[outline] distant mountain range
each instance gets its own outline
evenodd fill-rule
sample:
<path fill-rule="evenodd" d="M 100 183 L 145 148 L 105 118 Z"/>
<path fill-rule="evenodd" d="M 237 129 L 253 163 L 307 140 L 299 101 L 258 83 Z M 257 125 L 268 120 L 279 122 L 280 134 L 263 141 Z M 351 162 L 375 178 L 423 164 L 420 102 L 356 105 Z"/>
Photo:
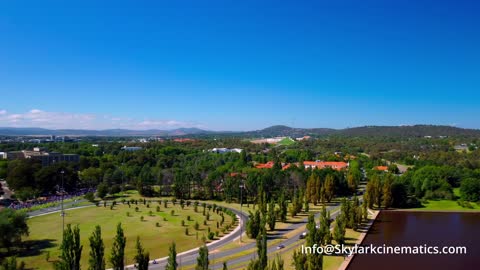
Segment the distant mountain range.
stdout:
<path fill-rule="evenodd" d="M 113 137 L 118 136 L 159 136 L 163 137 L 174 136 L 204 136 L 213 135 L 247 137 L 257 138 L 262 137 L 270 137 L 287 136 L 291 137 L 314 136 L 328 136 L 332 135 L 345 136 L 379 136 L 416 137 L 433 136 L 431 137 L 446 136 L 457 136 L 480 137 L 480 130 L 474 129 L 466 129 L 449 126 L 421 125 L 407 126 L 369 126 L 341 129 L 317 128 L 296 128 L 280 125 L 276 125 L 260 130 L 240 132 L 220 131 L 211 131 L 194 128 L 181 128 L 170 130 L 158 130 L 154 129 L 148 130 L 137 130 L 119 129 L 97 130 L 67 129 L 61 129 L 55 130 L 39 128 L 22 128 L 0 127 L 0 135 L 7 136 L 47 136 L 51 135 L 60 136 L 109 136 Z"/>

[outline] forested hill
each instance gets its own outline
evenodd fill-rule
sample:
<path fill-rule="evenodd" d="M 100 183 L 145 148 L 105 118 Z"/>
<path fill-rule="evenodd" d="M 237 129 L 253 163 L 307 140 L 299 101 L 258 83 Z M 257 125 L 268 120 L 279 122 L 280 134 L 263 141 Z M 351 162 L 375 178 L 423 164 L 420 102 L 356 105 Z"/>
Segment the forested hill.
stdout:
<path fill-rule="evenodd" d="M 306 136 L 333 136 L 331 135 L 354 137 L 360 136 L 387 137 L 423 137 L 427 136 L 436 137 L 444 136 L 453 137 L 480 137 L 480 130 L 470 129 L 465 129 L 449 126 L 420 125 L 410 126 L 369 126 L 341 129 L 319 128 L 294 128 L 282 125 L 276 125 L 264 129 L 252 131 L 240 132 L 218 131 L 211 131 L 194 128 L 181 128 L 173 130 L 133 130 L 121 129 L 99 130 L 77 130 L 73 129 L 55 130 L 36 128 L 4 128 L 0 127 L 0 135 L 9 136 L 47 135 L 88 136 L 160 136 L 164 137 L 173 136 L 209 137 L 212 136 L 253 138 L 286 136 L 294 138 Z"/>
<path fill-rule="evenodd" d="M 423 137 L 428 136 L 435 137 L 446 136 L 450 137 L 454 136 L 469 137 L 480 137 L 480 130 L 469 129 L 465 129 L 449 126 L 420 125 L 410 126 L 369 126 L 341 129 L 315 128 L 293 128 L 279 125 L 260 130 L 240 133 L 235 135 L 242 135 L 246 137 L 268 137 L 283 136 L 298 137 L 310 135 L 311 136 L 326 136 L 335 135 L 353 137 L 363 136 L 384 137 Z"/>
<path fill-rule="evenodd" d="M 272 126 L 261 130 L 242 132 L 237 134 L 247 137 L 273 137 L 286 136 L 294 138 L 309 135 L 317 135 L 315 136 L 329 135 L 338 131 L 334 129 L 324 128 L 294 128 L 286 126 L 281 125 Z"/>
<path fill-rule="evenodd" d="M 436 137 L 445 136 L 480 137 L 480 130 L 474 129 L 466 129 L 449 126 L 421 125 L 416 125 L 414 126 L 370 126 L 351 128 L 340 130 L 336 133 L 341 135 L 350 136 L 384 136 L 388 137 L 392 136 L 397 137 L 422 137 L 429 136 Z"/>

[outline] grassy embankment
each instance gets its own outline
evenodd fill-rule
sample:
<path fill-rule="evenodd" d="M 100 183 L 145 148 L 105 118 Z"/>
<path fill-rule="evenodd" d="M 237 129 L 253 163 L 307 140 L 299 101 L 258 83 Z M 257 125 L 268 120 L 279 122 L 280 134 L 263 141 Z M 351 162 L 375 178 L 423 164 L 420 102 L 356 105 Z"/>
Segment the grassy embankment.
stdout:
<path fill-rule="evenodd" d="M 86 269 L 88 265 L 89 244 L 88 238 L 96 225 L 100 225 L 102 229 L 102 235 L 105 245 L 107 259 L 109 256 L 116 230 L 116 225 L 121 222 L 127 239 L 126 252 L 126 263 L 133 263 L 134 250 L 136 237 L 139 236 L 145 249 L 150 252 L 150 258 L 160 258 L 168 255 L 168 247 L 174 240 L 177 245 L 177 252 L 185 251 L 202 245 L 202 236 L 207 237 L 208 226 L 212 232 L 219 231 L 219 237 L 223 236 L 222 227 L 217 229 L 217 220 L 220 224 L 221 217 L 212 211 L 210 213 L 210 220 L 204 225 L 203 207 L 199 204 L 198 212 L 194 212 L 193 202 L 189 207 L 181 208 L 178 201 L 174 207 L 170 201 L 166 209 L 163 203 L 150 202 L 150 207 L 139 202 L 138 205 L 132 204 L 130 208 L 127 204 L 118 203 L 111 211 L 110 206 L 103 207 L 103 205 L 68 211 L 65 220 L 65 224 L 79 225 L 81 233 L 81 239 L 83 246 L 82 259 L 81 263 L 82 269 Z M 58 213 L 31 218 L 28 222 L 30 234 L 25 240 L 26 244 L 31 246 L 30 251 L 20 255 L 18 259 L 25 262 L 28 267 L 34 267 L 38 269 L 46 269 L 51 268 L 51 262 L 46 262 L 46 252 L 50 253 L 50 261 L 57 260 L 59 253 L 62 221 Z M 225 214 L 224 228 L 232 222 L 231 217 Z M 197 232 L 193 227 L 197 221 L 200 226 L 197 239 Z M 187 227 L 190 235 L 184 235 Z M 156 211 L 156 206 L 160 206 L 160 212 Z M 187 221 L 187 216 L 190 216 L 191 221 Z M 185 226 L 180 225 L 183 219 Z M 140 208 L 136 212 L 135 207 Z M 174 215 L 170 214 L 173 209 Z M 144 217 L 143 222 L 140 216 Z M 235 226 L 231 226 L 232 231 Z"/>

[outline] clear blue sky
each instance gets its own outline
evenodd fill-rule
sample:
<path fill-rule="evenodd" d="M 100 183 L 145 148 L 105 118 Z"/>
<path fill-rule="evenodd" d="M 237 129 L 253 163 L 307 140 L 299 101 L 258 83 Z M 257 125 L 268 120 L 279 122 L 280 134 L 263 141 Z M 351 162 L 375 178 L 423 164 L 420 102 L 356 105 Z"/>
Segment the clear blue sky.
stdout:
<path fill-rule="evenodd" d="M 480 129 L 480 4 L 476 1 L 443 1 L 439 0 L 379 1 L 181 1 L 18 1 L 0 2 L 0 126 L 22 126 L 98 128 L 173 128 L 181 126 L 195 126 L 216 130 L 251 130 L 278 124 L 300 127 L 325 127 L 340 128 L 366 125 L 443 124 Z"/>

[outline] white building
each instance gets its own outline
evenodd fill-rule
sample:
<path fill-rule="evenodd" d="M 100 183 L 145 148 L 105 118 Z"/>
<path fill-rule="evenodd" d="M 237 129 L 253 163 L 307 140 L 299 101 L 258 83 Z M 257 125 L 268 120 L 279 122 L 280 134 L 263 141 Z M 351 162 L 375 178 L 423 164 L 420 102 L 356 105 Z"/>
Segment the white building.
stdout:
<path fill-rule="evenodd" d="M 142 147 L 131 146 L 131 147 L 124 146 L 120 149 L 127 151 L 137 151 L 142 150 Z"/>
<path fill-rule="evenodd" d="M 227 148 L 214 148 L 208 151 L 211 151 L 209 152 L 218 153 L 222 153 L 220 154 L 232 152 L 240 153 L 244 150 L 237 148 L 231 148 L 233 149 Z"/>

